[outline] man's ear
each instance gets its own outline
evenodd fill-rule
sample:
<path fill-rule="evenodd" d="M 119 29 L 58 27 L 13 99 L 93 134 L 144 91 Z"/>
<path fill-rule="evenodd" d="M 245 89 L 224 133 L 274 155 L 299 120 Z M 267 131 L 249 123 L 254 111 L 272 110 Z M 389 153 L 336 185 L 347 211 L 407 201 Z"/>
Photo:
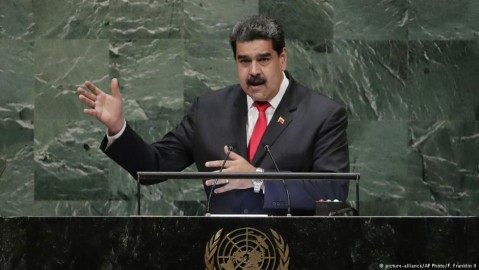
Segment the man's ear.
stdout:
<path fill-rule="evenodd" d="M 286 47 L 284 47 L 280 55 L 279 56 L 279 60 L 283 71 L 285 71 L 287 66 L 287 51 Z"/>

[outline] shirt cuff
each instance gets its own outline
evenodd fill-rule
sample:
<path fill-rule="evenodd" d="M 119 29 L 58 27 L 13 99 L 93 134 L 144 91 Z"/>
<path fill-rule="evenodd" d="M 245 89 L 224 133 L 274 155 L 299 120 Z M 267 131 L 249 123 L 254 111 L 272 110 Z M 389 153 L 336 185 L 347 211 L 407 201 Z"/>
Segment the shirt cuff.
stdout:
<path fill-rule="evenodd" d="M 107 150 L 109 146 L 114 143 L 114 141 L 118 139 L 124 132 L 126 127 L 126 120 L 125 120 L 122 128 L 118 133 L 112 136 L 108 135 L 108 128 L 106 131 L 107 144 L 106 148 Z"/>

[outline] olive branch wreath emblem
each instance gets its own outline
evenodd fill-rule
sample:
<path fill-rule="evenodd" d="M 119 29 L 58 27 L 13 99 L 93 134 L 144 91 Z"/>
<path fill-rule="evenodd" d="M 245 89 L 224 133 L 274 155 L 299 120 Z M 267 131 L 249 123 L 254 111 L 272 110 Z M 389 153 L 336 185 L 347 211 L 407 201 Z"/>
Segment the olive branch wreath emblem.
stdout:
<path fill-rule="evenodd" d="M 270 230 L 274 238 L 275 245 L 279 255 L 278 265 L 277 270 L 288 270 L 290 261 L 289 254 L 289 246 L 285 242 L 281 235 L 271 228 Z M 206 245 L 204 258 L 205 262 L 206 270 L 217 270 L 214 264 L 215 258 L 215 254 L 218 249 L 218 245 L 221 239 L 221 235 L 224 229 L 219 229 L 210 239 Z"/>

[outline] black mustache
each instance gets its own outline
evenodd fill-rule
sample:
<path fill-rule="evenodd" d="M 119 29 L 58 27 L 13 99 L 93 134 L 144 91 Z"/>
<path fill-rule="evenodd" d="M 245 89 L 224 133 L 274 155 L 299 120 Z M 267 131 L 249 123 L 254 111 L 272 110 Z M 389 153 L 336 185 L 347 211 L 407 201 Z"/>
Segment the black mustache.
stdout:
<path fill-rule="evenodd" d="M 267 81 L 266 80 L 264 77 L 258 76 L 253 76 L 248 78 L 247 83 L 249 85 L 258 85 L 263 84 Z"/>

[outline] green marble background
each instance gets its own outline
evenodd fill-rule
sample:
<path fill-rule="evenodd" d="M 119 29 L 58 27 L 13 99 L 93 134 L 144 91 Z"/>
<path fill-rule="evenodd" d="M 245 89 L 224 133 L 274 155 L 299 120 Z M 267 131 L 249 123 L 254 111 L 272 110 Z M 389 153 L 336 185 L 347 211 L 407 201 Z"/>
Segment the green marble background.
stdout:
<path fill-rule="evenodd" d="M 0 5 L 0 157 L 8 162 L 6 170 L 0 178 L 0 216 L 53 216 L 102 215 L 116 216 L 136 214 L 136 185 L 130 176 L 97 149 L 105 130 L 97 121 L 84 115 L 75 90 L 84 80 L 92 80 L 106 90 L 111 77 L 119 77 L 125 101 L 127 118 L 148 142 L 158 139 L 181 119 L 194 97 L 237 81 L 233 59 L 227 40 L 230 29 L 239 18 L 249 14 L 266 14 L 276 18 L 285 26 L 289 56 L 289 69 L 298 80 L 343 103 L 349 112 L 350 122 L 349 132 L 352 171 L 361 173 L 360 199 L 362 215 L 479 215 L 479 27 L 479 0 L 300 0 L 234 0 L 137 0 L 133 1 L 111 0 L 1 0 Z M 177 180 L 142 188 L 143 200 L 142 213 L 154 215 L 180 215 L 201 212 L 200 202 L 206 197 L 198 180 Z"/>

